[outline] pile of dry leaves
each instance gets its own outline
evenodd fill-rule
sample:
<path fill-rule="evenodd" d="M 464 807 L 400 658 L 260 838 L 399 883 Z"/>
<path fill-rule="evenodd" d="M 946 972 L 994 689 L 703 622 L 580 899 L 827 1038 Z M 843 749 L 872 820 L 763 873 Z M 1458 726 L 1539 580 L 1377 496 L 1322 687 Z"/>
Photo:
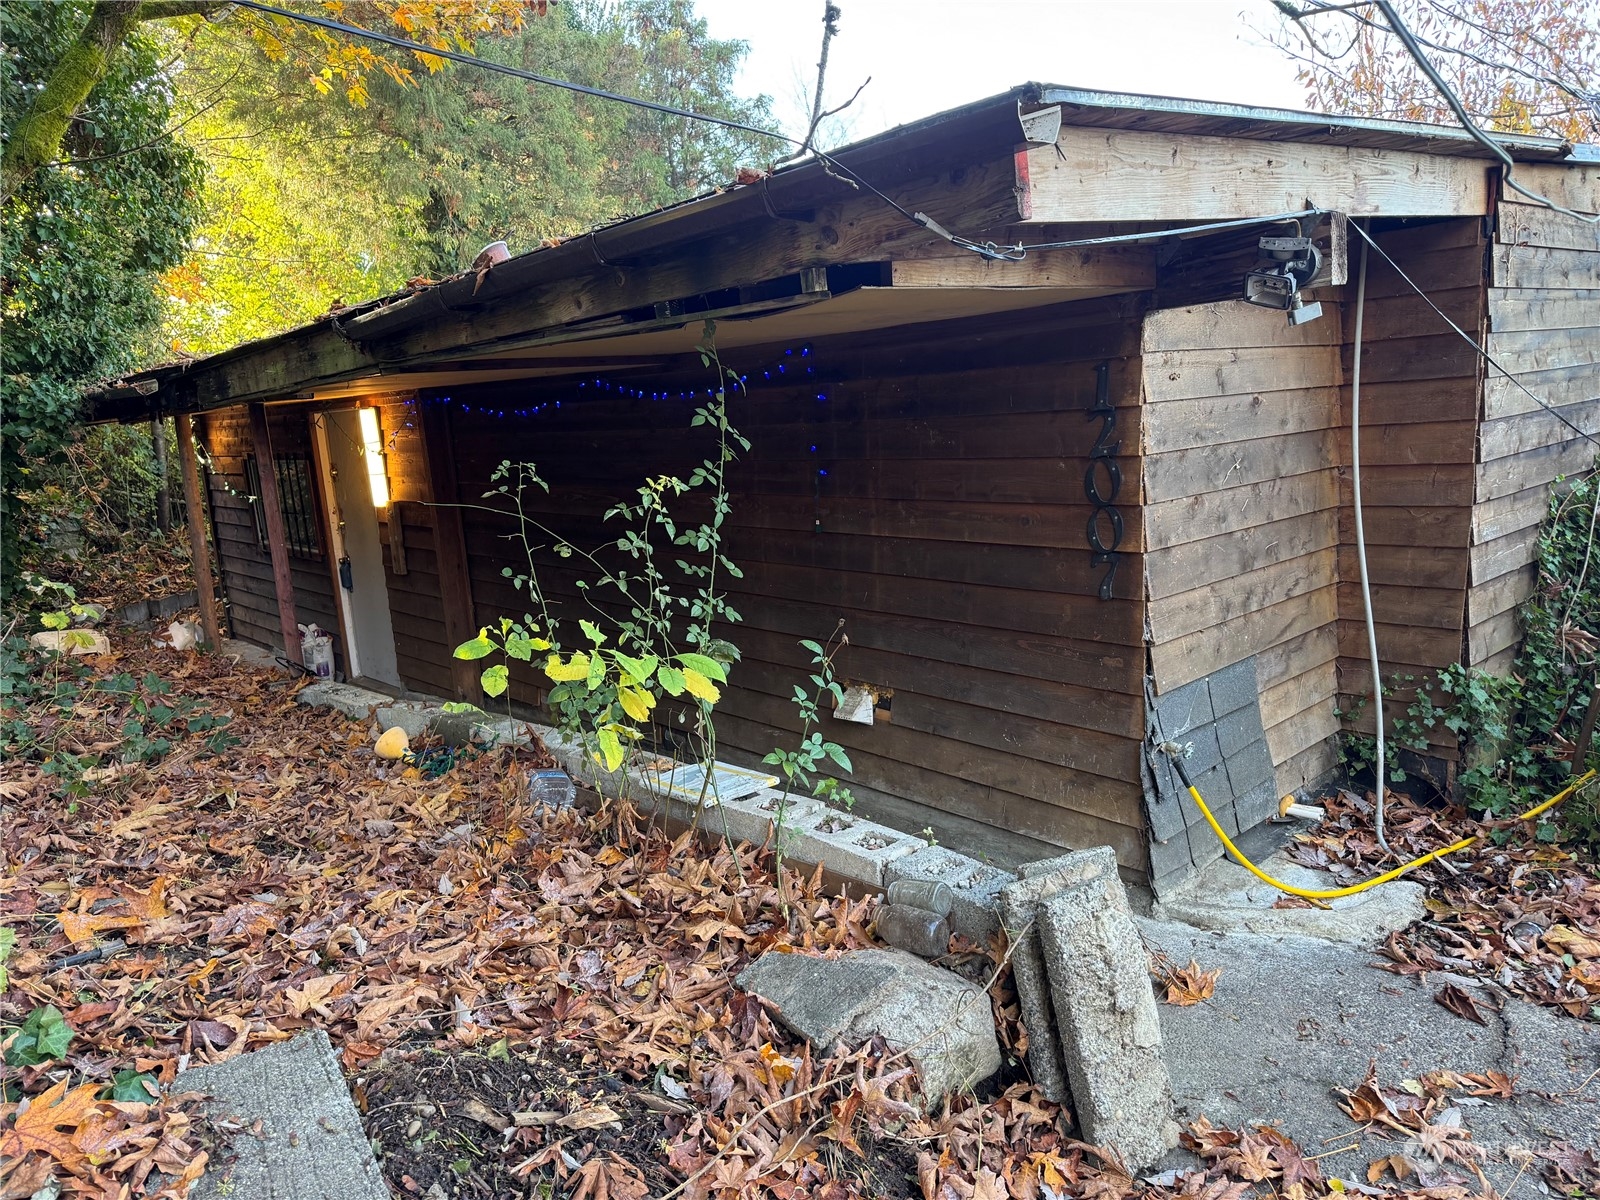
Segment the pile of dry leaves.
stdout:
<path fill-rule="evenodd" d="M 0 880 L 0 907 L 16 937 L 0 1017 L 8 1028 L 49 1004 L 63 1013 L 73 1041 L 63 1058 L 8 1070 L 0 1136 L 0 1196 L 24 1196 L 52 1176 L 71 1194 L 183 1196 L 188 1180 L 229 1155 L 180 1088 L 182 1065 L 218 1061 L 319 1026 L 338 1048 L 397 1192 L 424 1195 L 448 1170 L 450 1191 L 463 1196 L 552 1195 L 567 1200 L 637 1200 L 644 1196 L 1058 1200 L 1059 1196 L 1239 1196 L 1263 1170 L 1259 1154 L 1221 1155 L 1218 1130 L 1193 1133 L 1210 1168 L 1136 1182 L 1109 1154 L 1073 1140 L 1069 1115 L 1014 1075 L 927 1116 L 913 1106 L 915 1079 L 904 1059 L 878 1044 L 818 1057 L 731 982 L 752 956 L 769 950 L 826 951 L 871 945 L 875 900 L 825 894 L 819 877 L 789 879 L 793 919 L 783 918 L 769 855 L 665 834 L 625 808 L 550 813 L 526 803 L 526 771 L 546 760 L 522 750 L 469 756 L 437 780 L 375 760 L 368 727 L 294 703 L 295 685 L 223 657 L 148 649 L 129 640 L 90 668 L 98 678 L 158 675 L 199 712 L 231 714 L 233 744 L 179 735 L 163 756 L 113 769 L 128 692 L 84 690 L 69 711 L 8 700 L 4 721 L 53 721 L 52 741 L 103 763 L 88 794 L 71 801 L 37 760 L 11 763 L 0 797 L 7 872 Z M 1268 1157 L 1297 1196 L 1326 1194 L 1281 1137 Z M 1201 1000 L 1215 980 L 1192 963 L 1168 980 L 1179 1003 Z M 1008 1044 L 1019 1046 L 1014 997 L 1003 973 L 991 990 Z"/>
<path fill-rule="evenodd" d="M 1384 854 L 1374 832 L 1372 799 L 1344 791 L 1325 800 L 1329 819 L 1299 839 L 1292 856 L 1305 865 L 1331 871 L 1337 880 L 1355 882 L 1475 832 L 1485 836 L 1475 845 L 1420 868 L 1407 877 L 1427 885 L 1426 919 L 1387 940 L 1388 969 L 1407 975 L 1447 972 L 1479 978 L 1521 998 L 1583 1018 L 1600 1021 L 1600 869 L 1576 852 L 1535 840 L 1531 830 L 1512 828 L 1508 839 L 1499 827 L 1480 824 L 1459 808 L 1426 806 L 1394 792 L 1388 796 L 1385 834 L 1394 854 Z M 1441 992 L 1441 1002 L 1469 1019 L 1479 1019 L 1466 992 Z"/>
<path fill-rule="evenodd" d="M 186 532 L 181 526 L 166 534 L 143 532 L 136 535 L 117 534 L 90 550 L 67 553 L 42 553 L 32 568 L 48 579 L 72 586 L 78 603 L 97 603 L 113 611 L 139 601 L 182 593 L 194 587 L 191 554 Z M 46 603 L 57 603 L 60 597 L 45 595 Z"/>

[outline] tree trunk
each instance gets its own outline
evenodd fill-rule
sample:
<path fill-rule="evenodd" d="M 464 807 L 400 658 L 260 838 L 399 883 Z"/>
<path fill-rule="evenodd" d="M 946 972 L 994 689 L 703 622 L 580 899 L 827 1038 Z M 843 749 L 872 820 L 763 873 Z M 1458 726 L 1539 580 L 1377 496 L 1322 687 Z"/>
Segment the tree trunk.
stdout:
<path fill-rule="evenodd" d="M 0 161 L 0 201 L 9 199 L 36 171 L 55 159 L 71 122 L 97 83 L 104 77 L 115 54 L 132 27 L 139 21 L 140 0 L 96 0 L 86 25 L 55 66 L 47 82 L 15 124 Z"/>
<path fill-rule="evenodd" d="M 151 423 L 151 429 L 157 480 L 155 517 L 157 529 L 164 534 L 171 530 L 171 502 L 169 484 L 168 459 L 164 419 L 159 418 Z"/>

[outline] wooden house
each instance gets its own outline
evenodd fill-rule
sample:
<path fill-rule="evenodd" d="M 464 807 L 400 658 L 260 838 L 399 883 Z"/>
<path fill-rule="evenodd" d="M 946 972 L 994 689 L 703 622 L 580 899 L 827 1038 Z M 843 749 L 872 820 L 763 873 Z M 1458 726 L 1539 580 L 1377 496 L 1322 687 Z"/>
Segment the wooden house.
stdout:
<path fill-rule="evenodd" d="M 712 317 L 723 361 L 748 380 L 730 415 L 753 444 L 732 469 L 731 599 L 744 621 L 724 632 L 744 653 L 718 712 L 723 757 L 748 761 L 795 738 L 792 690 L 809 668 L 798 641 L 848 634 L 838 673 L 882 695 L 872 724 L 829 721 L 826 734 L 849 749 L 862 812 L 1002 862 L 1109 843 L 1130 876 L 1169 885 L 1221 852 L 1149 750 L 1157 738 L 1185 742 L 1202 789 L 1232 829 L 1260 825 L 1284 793 L 1317 788 L 1336 772 L 1338 711 L 1370 687 L 1352 512 L 1351 406 L 1357 321 L 1361 321 L 1361 468 L 1372 599 L 1384 671 L 1424 676 L 1453 661 L 1505 671 L 1518 645 L 1516 607 L 1532 588 L 1534 540 L 1553 479 L 1592 467 L 1596 447 L 1572 429 L 1600 430 L 1600 231 L 1508 189 L 1503 165 L 1462 130 L 1028 85 L 770 175 L 222 353 L 128 378 L 89 396 L 90 420 L 190 419 L 208 471 L 211 520 L 233 636 L 296 650 L 296 621 L 335 631 L 341 670 L 400 689 L 478 699 L 476 672 L 450 649 L 524 602 L 502 573 L 522 565 L 506 520 L 475 507 L 502 460 L 534 462 L 550 486 L 537 519 L 582 545 L 606 535 L 599 514 L 650 475 L 690 470 L 707 448 L 688 416 L 710 378 L 693 348 Z M 1506 135 L 1516 182 L 1579 212 L 1600 210 L 1600 149 Z M 1298 298 L 1323 306 L 1309 322 L 1241 299 L 1265 236 L 1309 234 L 1321 261 Z M 543 551 L 542 578 L 558 605 L 579 604 L 572 564 Z M 512 690 L 528 706 L 543 698 L 528 675 Z"/>

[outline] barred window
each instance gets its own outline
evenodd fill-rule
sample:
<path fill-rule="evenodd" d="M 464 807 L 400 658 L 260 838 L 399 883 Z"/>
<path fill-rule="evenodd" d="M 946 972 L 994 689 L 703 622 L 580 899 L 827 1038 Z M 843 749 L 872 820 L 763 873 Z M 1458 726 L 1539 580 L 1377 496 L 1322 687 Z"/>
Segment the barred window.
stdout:
<path fill-rule="evenodd" d="M 290 554 L 317 559 L 322 555 L 311 460 L 307 455 L 274 456 L 274 464 L 287 545 Z M 246 481 L 252 500 L 252 509 L 259 546 L 269 547 L 265 512 L 261 499 L 261 480 L 257 460 L 252 454 L 245 459 Z"/>

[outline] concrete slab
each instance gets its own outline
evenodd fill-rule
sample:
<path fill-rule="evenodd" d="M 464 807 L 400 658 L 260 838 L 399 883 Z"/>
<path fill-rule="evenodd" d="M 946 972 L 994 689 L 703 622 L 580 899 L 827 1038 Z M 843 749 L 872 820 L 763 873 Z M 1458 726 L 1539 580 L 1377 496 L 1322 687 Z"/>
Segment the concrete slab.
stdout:
<path fill-rule="evenodd" d="M 1559 1139 L 1600 1153 L 1600 1026 L 1508 998 L 1498 1014 L 1492 996 L 1476 989 L 1488 1026 L 1480 1026 L 1451 1014 L 1432 1000 L 1446 979 L 1419 981 L 1372 968 L 1376 957 L 1365 947 L 1316 939 L 1205 932 L 1180 924 L 1150 920 L 1138 922 L 1147 943 L 1181 964 L 1195 958 L 1203 968 L 1222 968 L 1212 999 L 1191 1007 L 1159 1006 L 1166 1059 L 1182 1121 L 1204 1115 L 1216 1125 L 1277 1124 L 1300 1144 L 1333 1152 L 1320 1162 L 1326 1174 L 1364 1182 L 1368 1161 L 1405 1148 L 1402 1142 L 1360 1132 L 1338 1107 L 1332 1089 L 1357 1087 L 1373 1062 L 1381 1082 L 1393 1085 L 1436 1069 L 1481 1073 L 1495 1069 L 1517 1077 L 1513 1100 L 1464 1105 L 1460 1111 L 1474 1143 L 1489 1150 L 1484 1173 L 1499 1195 L 1533 1198 L 1544 1194 L 1535 1170 L 1523 1170 L 1512 1149 L 1540 1149 Z M 1180 1152 L 1167 1159 L 1173 1167 L 1189 1161 Z"/>
<path fill-rule="evenodd" d="M 1162 1033 L 1144 947 L 1113 864 L 1106 872 L 1040 903 L 1040 940 L 1074 1112 L 1085 1141 L 1114 1147 L 1129 1168 L 1138 1172 L 1154 1164 L 1178 1144 L 1173 1098 L 1162 1050 Z"/>
<path fill-rule="evenodd" d="M 207 1171 L 190 1195 L 192 1200 L 386 1200 L 389 1194 L 326 1033 L 319 1029 L 215 1065 L 194 1068 L 179 1075 L 175 1086 L 180 1090 L 210 1093 L 204 1109 L 212 1120 L 239 1124 L 228 1145 L 217 1150 Z"/>
<path fill-rule="evenodd" d="M 1063 1104 L 1071 1100 L 1068 1079 L 1057 1031 L 1052 997 L 1036 925 L 1043 902 L 1108 870 L 1116 876 L 1115 855 L 1107 846 L 1025 866 L 1023 870 L 1044 872 L 1008 885 L 1000 892 L 1001 919 L 1013 943 L 1011 963 L 1028 1038 L 1027 1062 L 1034 1082 L 1049 1099 Z"/>
<path fill-rule="evenodd" d="M 738 975 L 737 986 L 757 995 L 774 1008 L 779 1020 L 822 1052 L 831 1052 L 840 1041 L 853 1045 L 880 1034 L 893 1052 L 903 1051 L 916 1068 L 929 1108 L 947 1093 L 969 1089 L 996 1072 L 1002 1064 L 988 995 L 982 987 L 899 950 L 864 950 L 829 958 L 793 953 L 768 952 Z"/>
<path fill-rule="evenodd" d="M 371 719 L 376 708 L 392 706 L 393 698 L 385 694 L 349 684 L 325 680 L 320 680 L 309 684 L 294 695 L 295 702 L 314 707 L 324 707 L 336 709 L 353 720 L 365 722 Z"/>
<path fill-rule="evenodd" d="M 1285 895 L 1229 859 L 1213 863 L 1176 888 L 1163 893 L 1151 912 L 1155 917 L 1222 932 L 1304 936 L 1352 943 L 1375 944 L 1390 932 L 1405 927 L 1424 916 L 1423 886 L 1402 879 L 1360 894 L 1327 902 L 1328 908 L 1273 908 Z M 1281 851 L 1258 864 L 1266 873 L 1295 886 L 1315 891 L 1340 887 L 1340 881 L 1325 873 L 1294 864 Z"/>

